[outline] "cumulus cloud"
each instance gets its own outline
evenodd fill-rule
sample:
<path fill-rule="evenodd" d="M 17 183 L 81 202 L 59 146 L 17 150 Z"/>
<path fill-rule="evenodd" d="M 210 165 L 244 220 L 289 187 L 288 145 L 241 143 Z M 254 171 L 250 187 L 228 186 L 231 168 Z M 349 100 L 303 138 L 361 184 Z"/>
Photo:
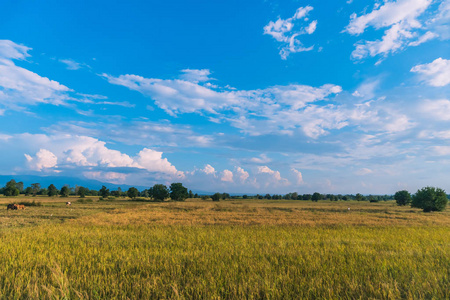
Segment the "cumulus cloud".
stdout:
<path fill-rule="evenodd" d="M 314 32 L 317 26 L 317 19 L 310 22 L 307 16 L 314 8 L 310 6 L 298 8 L 294 16 L 287 19 L 278 18 L 276 22 L 270 21 L 264 28 L 264 34 L 269 35 L 282 44 L 280 55 L 282 59 L 286 60 L 290 53 L 309 51 L 313 50 L 313 46 L 305 47 L 298 37 L 302 35 L 315 33 Z"/>
<path fill-rule="evenodd" d="M 244 183 L 249 177 L 249 173 L 244 170 L 243 168 L 239 167 L 237 167 L 235 172 L 241 183 Z"/>
<path fill-rule="evenodd" d="M 90 174 L 90 178 L 104 174 L 105 176 L 117 173 L 127 174 L 135 170 L 151 177 L 177 179 L 184 178 L 184 173 L 176 169 L 167 159 L 162 157 L 163 153 L 152 149 L 144 148 L 134 156 L 129 155 L 120 151 L 108 148 L 104 142 L 92 137 L 66 134 L 56 135 L 32 134 L 21 134 L 13 136 L 7 140 L 6 146 L 20 147 L 16 151 L 24 151 L 28 169 L 36 171 L 49 171 L 62 170 L 66 171 L 75 169 L 84 170 Z M 37 148 L 39 149 L 34 155 L 28 154 Z M 106 181 L 109 177 L 104 178 Z M 125 176 L 119 178 L 125 178 Z"/>
<path fill-rule="evenodd" d="M 258 174 L 261 174 L 266 178 L 262 179 L 260 177 L 259 181 L 264 183 L 264 186 L 267 187 L 273 184 L 274 185 L 276 186 L 281 185 L 286 186 L 290 184 L 290 182 L 286 179 L 281 177 L 281 175 L 279 171 L 275 171 L 271 169 L 267 166 L 260 166 L 256 169 Z"/>
<path fill-rule="evenodd" d="M 41 171 L 45 169 L 48 169 L 57 167 L 57 156 L 51 152 L 45 149 L 40 149 L 35 155 L 34 157 L 31 156 L 27 154 L 24 154 L 28 163 L 29 168 L 32 170 Z"/>
<path fill-rule="evenodd" d="M 229 170 L 228 171 L 227 169 L 222 172 L 221 181 L 229 182 L 233 182 L 233 172 Z"/>
<path fill-rule="evenodd" d="M 440 87 L 450 84 L 450 60 L 440 58 L 436 58 L 433 62 L 426 64 L 420 64 L 413 67 L 410 71 L 420 74 L 422 80 L 431 86 Z"/>
<path fill-rule="evenodd" d="M 357 16 L 355 12 L 351 15 L 349 24 L 346 26 L 345 31 L 350 34 L 357 35 L 364 33 L 367 28 L 372 27 L 376 30 L 385 28 L 383 37 L 379 40 L 370 41 L 362 40 L 355 44 L 356 47 L 352 54 L 353 59 L 363 59 L 369 56 L 373 57 L 379 55 L 384 57 L 391 53 L 394 53 L 409 46 L 416 46 L 436 38 L 440 37 L 438 25 L 442 20 L 446 18 L 444 14 L 446 7 L 442 6 L 426 15 L 425 12 L 429 10 L 433 1 L 431 0 L 400 0 L 396 1 L 386 1 L 383 5 L 376 4 L 371 12 Z"/>
<path fill-rule="evenodd" d="M 303 178 L 303 176 L 301 172 L 294 168 L 293 168 L 290 170 L 294 173 L 296 180 L 296 184 L 299 185 L 303 184 L 304 183 Z"/>
<path fill-rule="evenodd" d="M 215 172 L 214 166 L 213 168 L 210 164 L 206 164 L 208 165 L 205 165 L 204 169 L 199 170 L 206 174 L 213 175 L 215 176 L 216 174 L 216 170 Z"/>

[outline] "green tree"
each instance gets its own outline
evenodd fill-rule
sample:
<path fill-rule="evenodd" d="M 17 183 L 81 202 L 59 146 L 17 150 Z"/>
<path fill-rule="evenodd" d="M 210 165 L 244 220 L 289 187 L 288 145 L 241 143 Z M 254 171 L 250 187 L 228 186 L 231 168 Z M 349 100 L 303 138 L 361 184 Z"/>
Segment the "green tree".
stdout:
<path fill-rule="evenodd" d="M 7 196 L 18 196 L 20 192 L 18 188 L 16 186 L 17 182 L 13 179 L 8 182 L 7 182 L 6 186 L 4 190 L 4 195 Z"/>
<path fill-rule="evenodd" d="M 16 184 L 16 188 L 20 190 L 19 191 L 21 194 L 24 190 L 24 183 L 22 182 L 17 182 Z"/>
<path fill-rule="evenodd" d="M 404 190 L 400 190 L 402 191 L 397 191 L 394 196 L 394 198 L 396 201 L 397 205 L 402 206 L 404 206 L 410 203 L 411 203 L 411 195 L 408 191 Z"/>
<path fill-rule="evenodd" d="M 364 200 L 364 196 L 362 194 L 358 193 L 357 193 L 355 197 L 355 200 L 358 201 L 363 201 Z"/>
<path fill-rule="evenodd" d="M 58 189 L 54 186 L 56 185 L 52 184 L 48 186 L 47 193 L 50 198 L 51 197 L 58 195 Z"/>
<path fill-rule="evenodd" d="M 28 196 L 32 194 L 33 193 L 33 189 L 31 187 L 27 187 L 24 191 L 25 195 Z"/>
<path fill-rule="evenodd" d="M 155 184 L 151 189 L 152 193 L 151 193 L 153 198 L 158 201 L 165 201 L 163 200 L 169 197 L 169 190 L 165 185 L 161 184 Z"/>
<path fill-rule="evenodd" d="M 130 198 L 134 199 L 139 196 L 139 191 L 134 187 L 130 187 L 127 192 L 127 196 Z"/>
<path fill-rule="evenodd" d="M 416 193 L 412 198 L 411 206 L 414 207 L 423 209 L 424 212 L 439 211 L 443 211 L 447 204 L 448 200 L 445 192 L 443 189 L 432 187 L 424 187 L 416 192 Z"/>
<path fill-rule="evenodd" d="M 63 197 L 68 197 L 70 193 L 70 190 L 68 186 L 66 185 L 62 187 L 60 191 L 60 196 Z"/>
<path fill-rule="evenodd" d="M 312 196 L 311 194 L 303 194 L 302 199 L 305 200 L 311 200 Z"/>
<path fill-rule="evenodd" d="M 192 191 L 193 190 L 189 190 L 188 194 L 189 192 L 189 196 L 187 197 L 191 198 L 194 198 L 195 196 Z"/>
<path fill-rule="evenodd" d="M 216 193 L 211 196 L 212 201 L 220 201 L 220 200 L 222 196 L 222 194 L 220 193 Z"/>
<path fill-rule="evenodd" d="M 312 198 L 311 196 L 312 201 L 317 202 L 317 201 L 322 199 L 322 195 L 320 193 L 316 192 L 312 195 Z"/>
<path fill-rule="evenodd" d="M 35 183 L 31 184 L 31 187 L 33 192 L 33 196 L 36 196 L 39 192 L 41 190 L 41 186 L 40 183 Z"/>
<path fill-rule="evenodd" d="M 182 183 L 172 183 L 170 186 L 170 198 L 175 201 L 184 201 L 189 195 L 187 188 L 182 185 Z"/>
<path fill-rule="evenodd" d="M 110 193 L 109 189 L 105 188 L 107 187 L 103 185 L 101 189 L 99 191 L 99 195 L 104 198 L 107 198 L 110 194 Z"/>
<path fill-rule="evenodd" d="M 79 198 L 85 198 L 86 194 L 89 192 L 89 189 L 81 186 L 78 186 L 77 191 L 76 195 L 77 194 L 79 196 L 81 197 Z"/>

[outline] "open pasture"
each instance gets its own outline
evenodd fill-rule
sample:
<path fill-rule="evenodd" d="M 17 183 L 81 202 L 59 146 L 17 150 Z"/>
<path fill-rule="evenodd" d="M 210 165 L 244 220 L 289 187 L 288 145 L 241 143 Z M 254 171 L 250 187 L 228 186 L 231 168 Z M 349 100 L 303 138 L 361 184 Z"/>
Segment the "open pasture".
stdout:
<path fill-rule="evenodd" d="M 450 212 L 446 211 L 437 213 L 424 213 L 420 210 L 396 206 L 394 202 L 321 202 L 278 200 L 232 200 L 216 202 L 196 200 L 156 203 L 132 201 L 121 199 L 109 201 L 77 202 L 77 198 L 68 198 L 74 204 L 66 206 L 67 198 L 30 197 L 21 199 L 0 198 L 0 221 L 0 298 L 55 298 L 118 299 L 158 298 L 181 299 L 286 299 L 290 298 L 351 299 L 446 299 L 450 293 Z M 31 206 L 23 211 L 6 211 L 6 203 L 36 200 L 43 206 Z"/>

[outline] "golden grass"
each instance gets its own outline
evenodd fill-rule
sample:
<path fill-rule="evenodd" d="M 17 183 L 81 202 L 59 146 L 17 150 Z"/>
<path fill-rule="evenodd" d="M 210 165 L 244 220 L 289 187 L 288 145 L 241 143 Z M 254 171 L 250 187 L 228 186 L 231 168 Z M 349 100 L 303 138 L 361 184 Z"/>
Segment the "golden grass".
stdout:
<path fill-rule="evenodd" d="M 395 206 L 393 202 L 370 203 L 366 202 L 257 201 L 253 200 L 212 202 L 195 200 L 179 203 L 147 203 L 118 200 L 109 202 L 75 203 L 70 207 L 64 206 L 65 198 L 43 199 L 42 207 L 29 207 L 24 211 L 12 211 L 0 210 L 0 299 L 251 299 L 446 299 L 450 293 L 450 215 L 448 210 L 440 213 L 424 213 L 419 210 Z M 0 198 L 0 203 L 10 203 L 11 199 Z"/>

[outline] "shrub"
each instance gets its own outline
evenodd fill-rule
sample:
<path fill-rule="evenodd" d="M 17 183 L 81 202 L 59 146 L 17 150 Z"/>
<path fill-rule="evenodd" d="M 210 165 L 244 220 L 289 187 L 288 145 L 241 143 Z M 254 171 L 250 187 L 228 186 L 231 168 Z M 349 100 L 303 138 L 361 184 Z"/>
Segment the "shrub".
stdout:
<path fill-rule="evenodd" d="M 19 202 L 18 204 L 20 205 L 29 206 L 42 206 L 42 203 L 41 202 L 37 202 L 33 200 L 32 202 L 28 201 Z"/>
<path fill-rule="evenodd" d="M 414 207 L 423 209 L 424 212 L 439 211 L 443 211 L 447 204 L 448 200 L 445 192 L 443 189 L 432 187 L 425 187 L 415 192 L 417 193 L 413 196 L 411 206 Z"/>
<path fill-rule="evenodd" d="M 401 190 L 403 191 L 398 191 L 395 193 L 394 198 L 396 201 L 397 205 L 402 206 L 406 205 L 410 203 L 411 203 L 411 196 L 409 192 L 405 190 Z"/>

